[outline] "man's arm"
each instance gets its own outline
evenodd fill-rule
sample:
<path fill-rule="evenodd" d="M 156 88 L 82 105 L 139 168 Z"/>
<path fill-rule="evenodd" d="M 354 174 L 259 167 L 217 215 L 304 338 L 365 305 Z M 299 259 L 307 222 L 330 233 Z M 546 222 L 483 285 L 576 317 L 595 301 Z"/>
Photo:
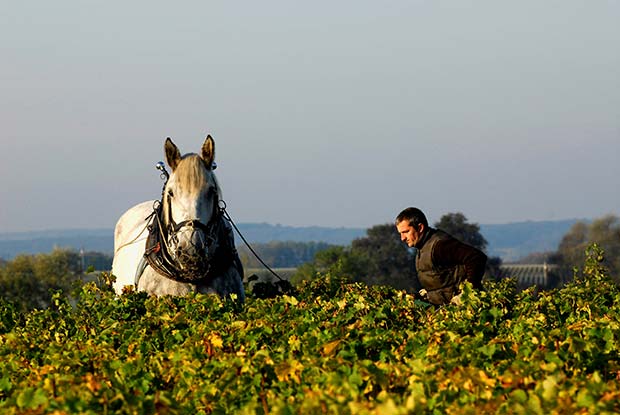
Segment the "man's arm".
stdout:
<path fill-rule="evenodd" d="M 439 266 L 446 266 L 463 265 L 466 270 L 466 279 L 476 288 L 481 288 L 481 282 L 485 271 L 487 256 L 481 251 L 469 245 L 465 244 L 454 238 L 438 241 L 433 251 L 432 261 Z"/>

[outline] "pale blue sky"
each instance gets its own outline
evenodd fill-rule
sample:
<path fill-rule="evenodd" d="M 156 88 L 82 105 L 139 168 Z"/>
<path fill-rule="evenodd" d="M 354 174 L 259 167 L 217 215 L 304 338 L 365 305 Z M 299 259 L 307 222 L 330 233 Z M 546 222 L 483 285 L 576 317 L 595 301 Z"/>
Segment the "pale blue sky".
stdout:
<path fill-rule="evenodd" d="M 18 2 L 0 1 L 0 175 L 0 232 L 65 228 L 112 228 L 123 211 L 138 202 L 159 197 L 162 184 L 153 165 L 163 158 L 163 141 L 170 135 L 183 152 L 197 152 L 207 132 L 215 138 L 218 173 L 231 214 L 237 222 L 266 222 L 274 224 L 366 227 L 391 221 L 404 206 L 420 206 L 434 222 L 447 212 L 463 212 L 470 221 L 483 224 L 593 217 L 620 212 L 620 24 L 620 2 L 608 0 L 508 1 L 272 1 L 252 2 L 202 1 L 42 1 Z"/>

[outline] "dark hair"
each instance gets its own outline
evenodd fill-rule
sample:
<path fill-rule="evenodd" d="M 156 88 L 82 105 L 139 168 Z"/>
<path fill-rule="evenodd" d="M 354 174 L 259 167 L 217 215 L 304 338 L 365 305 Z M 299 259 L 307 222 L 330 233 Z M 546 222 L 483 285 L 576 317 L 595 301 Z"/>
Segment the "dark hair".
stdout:
<path fill-rule="evenodd" d="M 409 221 L 409 225 L 417 228 L 419 224 L 423 224 L 428 229 L 428 222 L 426 217 L 423 212 L 419 209 L 414 207 L 408 207 L 399 213 L 395 221 L 396 225 L 401 222 L 405 220 Z"/>

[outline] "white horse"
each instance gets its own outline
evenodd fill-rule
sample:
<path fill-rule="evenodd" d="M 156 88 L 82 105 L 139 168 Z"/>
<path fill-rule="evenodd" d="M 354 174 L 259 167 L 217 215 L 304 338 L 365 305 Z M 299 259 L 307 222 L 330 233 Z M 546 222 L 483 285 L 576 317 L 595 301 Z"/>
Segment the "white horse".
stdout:
<path fill-rule="evenodd" d="M 172 170 L 163 189 L 161 201 L 147 201 L 133 207 L 122 215 L 115 227 L 112 273 L 116 278 L 114 289 L 120 296 L 125 286 L 134 286 L 136 290 L 155 295 L 184 295 L 190 292 L 215 293 L 223 297 L 235 294 L 238 301 L 243 302 L 245 298 L 243 283 L 243 269 L 234 245 L 232 229 L 219 207 L 221 192 L 214 173 L 214 141 L 210 135 L 204 141 L 200 155 L 192 153 L 182 156 L 177 147 L 169 137 L 164 145 L 166 161 Z"/>

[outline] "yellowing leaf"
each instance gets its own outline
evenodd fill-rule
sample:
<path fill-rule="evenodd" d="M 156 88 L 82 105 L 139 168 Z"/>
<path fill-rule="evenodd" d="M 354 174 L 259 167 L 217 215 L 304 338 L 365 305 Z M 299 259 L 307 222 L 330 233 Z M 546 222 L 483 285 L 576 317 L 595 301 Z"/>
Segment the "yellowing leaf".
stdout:
<path fill-rule="evenodd" d="M 296 351 L 300 350 L 301 344 L 301 343 L 298 336 L 297 335 L 293 335 L 289 337 L 288 342 L 288 343 L 291 348 L 291 350 Z"/>
<path fill-rule="evenodd" d="M 377 406 L 377 413 L 379 413 L 383 415 L 397 415 L 403 413 L 391 398 L 389 398 L 384 402 Z M 380 397 L 377 401 L 381 401 Z"/>
<path fill-rule="evenodd" d="M 480 380 L 485 386 L 490 387 L 494 387 L 496 383 L 496 379 L 492 378 L 489 377 L 485 371 L 481 370 L 479 372 L 479 378 Z"/>
<path fill-rule="evenodd" d="M 557 388 L 558 384 L 556 378 L 553 376 L 547 376 L 542 383 L 543 392 L 542 395 L 543 399 L 547 401 L 555 401 L 557 394 Z"/>
<path fill-rule="evenodd" d="M 292 380 L 297 383 L 301 383 L 301 373 L 304 367 L 299 361 L 295 360 L 291 360 L 289 361 L 285 361 L 279 364 L 275 368 L 275 372 L 277 377 L 279 381 L 286 382 Z"/>
<path fill-rule="evenodd" d="M 85 376 L 86 385 L 89 390 L 93 393 L 97 392 L 101 387 L 101 383 L 100 382 L 96 380 L 92 373 L 87 373 Z"/>
<path fill-rule="evenodd" d="M 223 344 L 222 338 L 216 333 L 211 333 L 208 339 L 212 346 L 217 349 L 222 348 Z"/>
<path fill-rule="evenodd" d="M 466 390 L 470 392 L 472 392 L 474 391 L 474 387 L 473 383 L 471 379 L 466 379 L 463 383 L 462 387 Z"/>
<path fill-rule="evenodd" d="M 298 305 L 299 302 L 296 297 L 285 295 L 284 294 L 283 298 L 285 302 L 289 304 L 294 306 Z"/>
<path fill-rule="evenodd" d="M 341 340 L 334 340 L 324 345 L 322 349 L 323 353 L 323 355 L 328 356 L 333 354 L 335 350 L 341 342 Z"/>
<path fill-rule="evenodd" d="M 428 357 L 430 357 L 438 355 L 439 353 L 440 348 L 439 347 L 437 344 L 429 344 L 427 348 L 426 355 Z"/>

